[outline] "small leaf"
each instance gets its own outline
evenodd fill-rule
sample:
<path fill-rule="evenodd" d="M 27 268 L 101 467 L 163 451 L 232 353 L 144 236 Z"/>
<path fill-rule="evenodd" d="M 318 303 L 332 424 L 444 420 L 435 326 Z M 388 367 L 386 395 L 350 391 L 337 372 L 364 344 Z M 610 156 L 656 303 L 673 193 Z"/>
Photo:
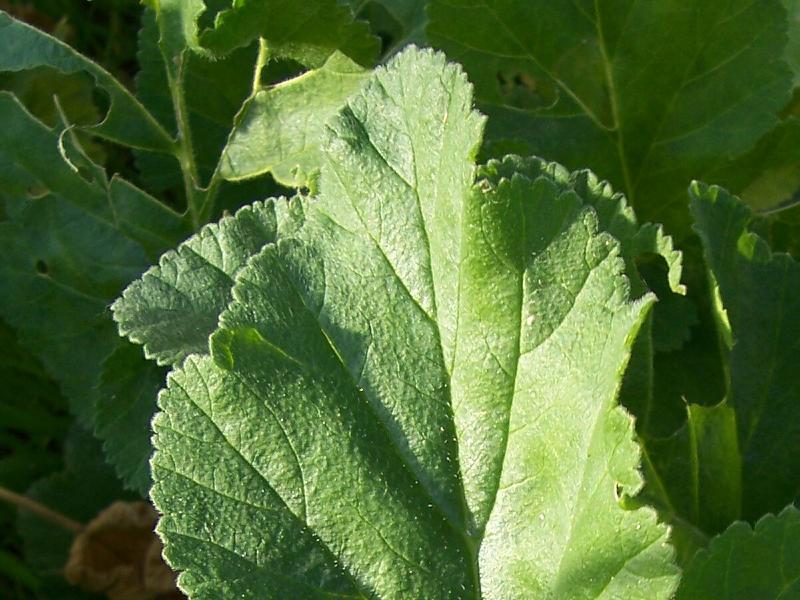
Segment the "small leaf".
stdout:
<path fill-rule="evenodd" d="M 277 181 L 289 186 L 302 187 L 307 186 L 309 173 L 320 167 L 324 123 L 340 109 L 348 98 L 359 88 L 366 76 L 365 70 L 337 51 L 319 68 L 281 84 L 256 92 L 243 108 L 221 158 L 221 175 L 229 180 L 245 179 L 270 172 Z"/>

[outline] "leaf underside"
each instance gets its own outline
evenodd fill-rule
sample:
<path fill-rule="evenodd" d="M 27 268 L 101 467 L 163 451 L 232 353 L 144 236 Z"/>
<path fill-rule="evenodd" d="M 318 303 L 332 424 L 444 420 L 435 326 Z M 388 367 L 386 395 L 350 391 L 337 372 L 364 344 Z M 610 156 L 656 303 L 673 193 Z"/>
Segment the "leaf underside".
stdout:
<path fill-rule="evenodd" d="M 183 572 L 179 583 L 193 597 L 234 596 L 483 597 L 667 598 L 677 582 L 665 531 L 650 509 L 626 510 L 617 493 L 634 493 L 641 486 L 631 420 L 615 402 L 632 341 L 652 299 L 648 294 L 632 303 L 619 243 L 598 229 L 598 215 L 565 177 L 512 171 L 493 181 L 484 177 L 472 186 L 483 121 L 472 109 L 472 90 L 462 72 L 435 53 L 410 49 L 379 70 L 328 127 L 319 197 L 296 200 L 298 220 L 276 243 L 266 243 L 233 278 L 232 298 L 211 338 L 211 355 L 191 354 L 170 376 L 155 422 L 152 498 L 163 515 L 159 527 L 169 561 Z"/>

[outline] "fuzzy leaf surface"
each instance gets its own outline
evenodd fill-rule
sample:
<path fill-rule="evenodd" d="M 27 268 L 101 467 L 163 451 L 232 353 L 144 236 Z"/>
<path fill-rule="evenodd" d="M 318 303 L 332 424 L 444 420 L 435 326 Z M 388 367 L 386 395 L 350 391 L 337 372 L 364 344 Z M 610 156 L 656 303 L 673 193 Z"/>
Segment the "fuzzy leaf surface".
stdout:
<path fill-rule="evenodd" d="M 287 200 L 269 200 L 240 209 L 233 217 L 225 217 L 218 223 L 208 225 L 177 248 L 161 257 L 160 261 L 129 286 L 112 307 L 121 334 L 144 347 L 145 355 L 163 365 L 177 365 L 189 354 L 202 354 L 208 352 L 208 337 L 216 329 L 219 316 L 231 300 L 231 292 L 236 274 L 245 266 L 247 260 L 265 245 L 275 241 L 280 227 L 287 225 L 292 220 Z"/>
<path fill-rule="evenodd" d="M 256 253 L 236 277 L 232 300 L 211 339 L 212 356 L 188 356 L 159 397 L 151 496 L 164 516 L 159 525 L 169 562 L 183 572 L 179 584 L 193 597 L 240 594 L 269 598 L 297 596 L 504 598 L 668 598 L 676 576 L 665 532 L 650 509 L 628 510 L 619 504 L 615 489 L 633 493 L 641 486 L 631 420 L 615 401 L 632 340 L 652 298 L 631 302 L 618 242 L 598 229 L 598 217 L 564 181 L 520 175 L 471 186 L 483 121 L 472 109 L 471 87 L 461 71 L 431 52 L 408 50 L 382 69 L 330 124 L 319 198 L 304 202 L 302 226 Z"/>

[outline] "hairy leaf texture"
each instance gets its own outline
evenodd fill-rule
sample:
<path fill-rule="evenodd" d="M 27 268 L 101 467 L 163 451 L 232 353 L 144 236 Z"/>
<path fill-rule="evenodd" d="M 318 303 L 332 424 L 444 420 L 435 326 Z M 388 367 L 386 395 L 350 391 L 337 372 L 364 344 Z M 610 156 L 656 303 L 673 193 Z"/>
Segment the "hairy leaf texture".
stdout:
<path fill-rule="evenodd" d="M 266 243 L 235 276 L 231 300 L 211 338 L 211 355 L 190 355 L 171 375 L 156 417 L 152 499 L 164 515 L 159 525 L 169 562 L 182 571 L 180 585 L 192 596 L 322 597 L 669 598 L 677 582 L 665 531 L 650 508 L 627 509 L 619 497 L 641 487 L 632 421 L 615 401 L 634 336 L 653 298 L 648 294 L 632 302 L 619 242 L 598 228 L 598 213 L 575 192 L 581 178 L 553 177 L 554 168 L 507 169 L 500 177 L 475 179 L 474 157 L 482 136 L 483 119 L 472 109 L 472 90 L 462 72 L 435 53 L 410 49 L 379 70 L 329 125 L 319 197 L 300 200 L 302 221 L 275 243 Z"/>

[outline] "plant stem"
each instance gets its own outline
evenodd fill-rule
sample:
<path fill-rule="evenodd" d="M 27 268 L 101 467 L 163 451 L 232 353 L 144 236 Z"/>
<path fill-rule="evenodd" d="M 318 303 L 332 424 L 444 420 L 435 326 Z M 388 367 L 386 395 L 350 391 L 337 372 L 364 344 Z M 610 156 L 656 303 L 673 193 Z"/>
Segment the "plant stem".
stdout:
<path fill-rule="evenodd" d="M 263 69 L 270 60 L 270 51 L 267 42 L 264 38 L 259 38 L 259 48 L 251 86 L 251 96 L 244 104 L 234 119 L 234 126 L 231 135 L 235 132 L 242 117 L 253 98 L 262 89 L 261 80 Z M 203 195 L 198 206 L 197 215 L 201 224 L 206 222 L 211 216 L 219 188 L 223 181 L 221 173 L 223 153 L 210 180 L 208 187 L 203 190 Z"/>
<path fill-rule="evenodd" d="M 184 183 L 187 205 L 194 229 L 198 229 L 202 224 L 201 209 L 205 199 L 205 194 L 198 187 L 198 173 L 192 139 L 188 113 L 183 86 L 183 80 L 185 59 L 182 55 L 177 61 L 176 69 L 167 68 L 168 83 L 173 104 L 178 131 L 176 156 L 179 161 Z"/>
<path fill-rule="evenodd" d="M 255 67 L 252 85 L 252 94 L 254 95 L 262 89 L 261 80 L 263 69 L 269 60 L 269 50 L 267 42 L 264 38 L 260 37 L 259 40 L 259 50 Z"/>
<path fill-rule="evenodd" d="M 0 487 L 0 499 L 10 503 L 22 509 L 35 514 L 74 533 L 79 533 L 84 529 L 84 525 L 29 498 L 2 487 Z"/>

